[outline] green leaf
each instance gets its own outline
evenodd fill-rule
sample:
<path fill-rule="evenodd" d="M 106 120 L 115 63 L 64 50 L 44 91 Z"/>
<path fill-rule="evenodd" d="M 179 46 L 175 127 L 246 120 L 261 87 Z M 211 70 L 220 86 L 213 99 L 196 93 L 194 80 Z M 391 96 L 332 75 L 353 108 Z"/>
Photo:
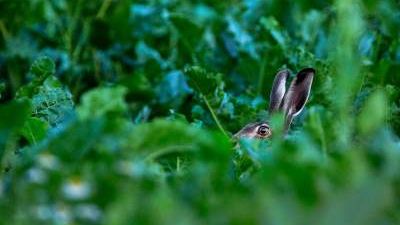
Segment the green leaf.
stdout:
<path fill-rule="evenodd" d="M 43 83 L 47 78 L 55 74 L 55 65 L 53 61 L 53 60 L 46 56 L 44 56 L 34 61 L 30 69 L 30 72 L 33 76 L 33 80 L 29 83 L 27 85 L 23 86 L 17 91 L 16 96 L 17 98 L 26 97 L 31 97 L 38 92 L 38 89 Z"/>
<path fill-rule="evenodd" d="M 129 42 L 130 39 L 132 34 L 129 32 L 125 32 L 133 25 L 130 19 L 126 19 L 130 17 L 130 14 L 132 2 L 124 0 L 115 5 L 115 9 L 108 13 L 107 14 L 107 21 L 112 28 L 110 31 L 114 38 L 122 43 Z"/>
<path fill-rule="evenodd" d="M 188 82 L 191 87 L 192 88 L 198 92 L 198 94 L 207 95 L 212 95 L 222 81 L 221 76 L 221 74 L 217 74 L 208 72 L 204 69 L 198 66 L 192 66 L 185 68 L 184 73 L 185 71 L 185 75 L 189 78 Z"/>
<path fill-rule="evenodd" d="M 269 17 L 267 18 L 262 18 L 261 21 L 260 21 L 263 26 L 270 34 L 274 40 L 278 43 L 281 48 L 285 49 L 288 47 L 289 41 L 290 40 L 286 32 L 280 26 L 277 20 L 273 17 Z"/>
<path fill-rule="evenodd" d="M 183 15 L 177 14 L 173 14 L 169 17 L 172 23 L 177 29 L 179 33 L 178 33 L 184 46 L 191 52 L 195 51 L 197 46 L 198 46 L 203 34 L 203 29 L 193 21 L 187 17 Z"/>
<path fill-rule="evenodd" d="M 180 105 L 181 105 L 184 98 L 187 94 L 191 92 L 191 90 L 188 86 L 188 85 L 184 76 L 181 72 L 175 71 L 173 71 L 165 75 L 163 80 L 155 89 L 157 94 L 158 100 L 159 101 L 163 104 L 167 105 L 171 105 L 171 108 L 176 108 Z"/>
<path fill-rule="evenodd" d="M 39 80 L 43 80 L 45 79 L 49 76 L 55 74 L 55 64 L 53 60 L 46 56 L 44 56 L 34 61 L 30 69 L 30 71 L 35 77 L 41 79 Z"/>
<path fill-rule="evenodd" d="M 0 161 L 3 155 L 6 145 L 13 133 L 17 131 L 22 128 L 29 117 L 31 112 L 31 106 L 30 101 L 26 100 L 21 100 L 19 101 L 13 101 L 9 103 L 0 106 Z"/>
<path fill-rule="evenodd" d="M 117 86 L 115 87 L 103 87 L 94 89 L 88 92 L 82 96 L 81 105 L 77 109 L 78 114 L 81 119 L 86 119 L 98 117 L 108 114 L 113 113 L 121 114 L 126 113 L 127 105 L 124 99 L 125 94 L 127 93 L 127 89 L 125 87 Z"/>
<path fill-rule="evenodd" d="M 37 93 L 32 96 L 32 102 L 33 116 L 41 119 L 53 126 L 55 126 L 66 120 L 69 115 L 73 114 L 74 106 L 72 99 L 72 95 L 68 89 L 63 87 L 61 83 L 54 77 L 50 76 L 45 80 L 41 86 L 37 87 Z"/>
<path fill-rule="evenodd" d="M 47 133 L 49 127 L 48 123 L 47 123 L 40 119 L 34 117 L 30 117 L 26 122 L 24 126 L 21 131 L 22 136 L 23 136 L 27 139 L 30 144 L 35 144 L 40 141 L 44 139 Z"/>
<path fill-rule="evenodd" d="M 22 157 L 22 165 L 30 163 L 36 159 L 40 153 L 54 154 L 56 156 L 64 162 L 72 164 L 73 162 L 77 162 L 83 158 L 99 141 L 104 132 L 105 120 L 101 118 L 99 119 L 92 119 L 84 121 L 80 121 L 76 120 L 68 124 L 57 133 L 53 135 L 36 145 L 26 149 Z M 72 165 L 64 165 L 67 167 Z"/>
<path fill-rule="evenodd" d="M 387 113 L 388 113 L 387 108 L 387 99 L 385 93 L 381 90 L 377 90 L 369 97 L 362 110 L 359 117 L 358 124 L 361 134 L 369 134 L 374 133 L 377 129 L 385 124 Z"/>
<path fill-rule="evenodd" d="M 173 153 L 187 153 L 194 152 L 200 153 L 203 157 L 210 158 L 226 159 L 230 150 L 230 145 L 229 140 L 223 136 L 206 131 L 189 125 L 178 120 L 173 121 L 167 120 L 156 120 L 152 122 L 136 126 L 132 132 L 131 136 L 127 140 L 127 148 L 134 150 L 133 154 L 137 156 L 139 152 L 143 153 L 150 160 L 154 160 L 161 156 Z"/>
<path fill-rule="evenodd" d="M 223 83 L 221 78 L 221 74 L 215 74 L 207 72 L 206 70 L 200 67 L 196 66 L 192 66 L 185 69 L 185 73 L 189 79 L 188 83 L 193 89 L 197 91 L 197 92 L 204 101 L 213 119 L 221 132 L 227 137 L 229 136 L 227 134 L 210 103 L 209 97 L 213 95 L 217 90 L 220 85 L 223 86 Z"/>

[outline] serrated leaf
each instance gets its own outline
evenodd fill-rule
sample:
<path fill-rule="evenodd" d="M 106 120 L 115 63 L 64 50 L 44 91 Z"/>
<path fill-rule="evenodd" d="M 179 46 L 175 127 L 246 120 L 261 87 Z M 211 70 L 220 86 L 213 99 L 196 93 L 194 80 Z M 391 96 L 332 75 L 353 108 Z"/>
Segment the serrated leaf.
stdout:
<path fill-rule="evenodd" d="M 189 79 L 189 85 L 195 90 L 196 90 L 203 100 L 207 107 L 214 121 L 220 130 L 224 135 L 228 137 L 226 132 L 218 118 L 217 115 L 210 102 L 210 100 L 213 94 L 217 89 L 219 87 L 223 87 L 223 83 L 220 74 L 215 74 L 207 72 L 206 70 L 200 67 L 196 66 L 192 66 L 185 69 L 185 73 Z M 220 101 L 217 96 L 218 102 Z M 219 91 L 223 90 L 221 88 Z"/>
<path fill-rule="evenodd" d="M 26 97 L 31 97 L 38 92 L 38 89 L 48 77 L 54 75 L 55 71 L 55 65 L 53 61 L 53 60 L 46 56 L 44 56 L 34 61 L 30 69 L 30 72 L 33 76 L 33 80 L 29 83 L 28 84 L 23 86 L 17 91 L 16 96 L 17 98 Z"/>
<path fill-rule="evenodd" d="M 41 80 L 43 80 L 49 76 L 54 74 L 55 72 L 55 64 L 53 60 L 46 56 L 44 56 L 34 61 L 30 69 L 30 72 L 34 75 Z"/>
<path fill-rule="evenodd" d="M 191 88 L 192 88 L 198 92 L 198 94 L 207 95 L 211 95 L 217 88 L 222 81 L 221 79 L 221 75 L 219 74 L 212 73 L 208 72 L 204 69 L 198 66 L 192 66 L 185 68 L 184 73 L 185 71 L 185 75 L 189 78 L 188 82 Z"/>
<path fill-rule="evenodd" d="M 74 105 L 72 99 L 72 95 L 67 88 L 63 88 L 61 83 L 54 77 L 50 76 L 45 80 L 41 86 L 37 87 L 37 93 L 32 96 L 32 102 L 33 116 L 41 119 L 54 126 L 64 121 L 68 116 L 73 114 L 74 110 Z"/>

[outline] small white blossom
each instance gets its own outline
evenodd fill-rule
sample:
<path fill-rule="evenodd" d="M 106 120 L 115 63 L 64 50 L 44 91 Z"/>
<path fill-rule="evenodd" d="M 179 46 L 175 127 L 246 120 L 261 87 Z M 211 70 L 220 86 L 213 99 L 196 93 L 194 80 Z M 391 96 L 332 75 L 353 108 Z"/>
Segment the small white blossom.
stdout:
<path fill-rule="evenodd" d="M 65 197 L 72 200 L 80 200 L 85 199 L 89 197 L 92 191 L 90 185 L 86 182 L 78 178 L 74 178 L 67 181 L 63 186 L 62 190 Z"/>

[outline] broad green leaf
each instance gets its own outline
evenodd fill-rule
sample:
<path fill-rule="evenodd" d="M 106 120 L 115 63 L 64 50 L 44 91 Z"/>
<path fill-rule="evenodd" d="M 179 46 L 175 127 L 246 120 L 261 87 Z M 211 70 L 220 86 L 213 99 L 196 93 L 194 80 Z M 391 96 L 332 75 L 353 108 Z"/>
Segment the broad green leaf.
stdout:
<path fill-rule="evenodd" d="M 88 154 L 99 141 L 104 133 L 105 120 L 101 119 L 92 119 L 94 120 L 80 121 L 74 121 L 61 128 L 56 134 L 51 135 L 38 144 L 26 149 L 22 155 L 21 162 L 22 160 L 22 165 L 30 165 L 30 163 L 36 161 L 39 154 L 51 154 L 60 159 L 63 163 L 67 163 L 67 168 L 69 163 L 76 163 Z"/>
<path fill-rule="evenodd" d="M 400 224 L 400 138 L 400 43 L 399 34 L 400 20 L 397 0 L 269 1 L 256 0 L 228 1 L 151 0 L 147 1 L 117 0 L 64 0 L 0 1 L 0 155 L 2 166 L 0 173 L 0 220 L 0 224 L 112 224 L 283 224 L 287 225 L 310 224 L 334 225 L 341 224 L 367 225 L 378 224 Z M 284 114 L 267 114 L 270 91 L 276 72 L 283 67 L 295 73 L 305 67 L 313 67 L 316 71 L 308 102 L 287 133 L 283 132 Z M 273 132 L 273 137 L 265 141 L 240 139 L 242 148 L 235 148 L 225 129 L 234 134 L 248 122 L 267 120 Z M 222 132 L 212 131 L 217 125 Z"/>
<path fill-rule="evenodd" d="M 42 140 L 46 137 L 47 132 L 49 128 L 49 124 L 42 120 L 34 117 L 30 117 L 26 122 L 24 126 L 21 131 L 22 136 L 23 136 L 27 139 L 30 144 L 35 144 Z"/>
<path fill-rule="evenodd" d="M 131 136 L 127 140 L 127 148 L 132 149 L 136 152 L 135 155 L 142 153 L 149 159 L 154 160 L 161 156 L 173 153 L 194 153 L 199 154 L 206 158 L 213 159 L 226 159 L 228 153 L 230 149 L 227 139 L 220 135 L 214 134 L 191 126 L 178 120 L 174 121 L 164 120 L 156 120 L 152 122 L 140 125 L 137 125 L 132 132 Z"/>
<path fill-rule="evenodd" d="M 30 115 L 31 105 L 30 101 L 25 99 L 26 100 L 14 101 L 7 104 L 0 105 L 0 161 L 2 157 L 7 143 L 14 133 L 23 127 L 25 123 L 28 119 Z"/>
<path fill-rule="evenodd" d="M 136 73 L 131 75 L 127 75 L 123 77 L 119 80 L 118 85 L 124 86 L 128 89 L 127 94 L 127 98 L 134 98 L 135 100 L 146 101 L 150 101 L 155 95 L 154 93 L 155 91 L 146 75 L 142 73 Z"/>
<path fill-rule="evenodd" d="M 371 94 L 371 95 L 368 99 L 363 108 L 359 116 L 358 125 L 360 130 L 362 134 L 372 134 L 385 124 L 388 111 L 387 110 L 387 99 L 385 94 L 382 90 L 378 90 Z"/>
<path fill-rule="evenodd" d="M 77 111 L 80 118 L 85 120 L 86 119 L 94 118 L 106 115 L 112 113 L 121 114 L 126 113 L 127 107 L 124 97 L 127 92 L 126 88 L 119 86 L 114 87 L 103 87 L 91 90 L 82 96 L 81 103 L 77 108 Z"/>

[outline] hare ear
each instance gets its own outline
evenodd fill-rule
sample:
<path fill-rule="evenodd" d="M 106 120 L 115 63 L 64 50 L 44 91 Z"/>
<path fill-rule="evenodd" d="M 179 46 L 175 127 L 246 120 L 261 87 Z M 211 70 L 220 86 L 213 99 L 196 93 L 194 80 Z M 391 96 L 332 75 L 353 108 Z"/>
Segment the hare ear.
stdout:
<path fill-rule="evenodd" d="M 305 68 L 300 71 L 296 76 L 293 81 L 292 81 L 288 91 L 284 96 L 282 109 L 285 114 L 285 129 L 288 129 L 294 117 L 298 115 L 303 109 L 308 99 L 310 92 L 313 79 L 315 72 L 314 68 Z"/>
<path fill-rule="evenodd" d="M 289 76 L 289 71 L 285 69 L 278 72 L 274 80 L 271 93 L 270 95 L 270 99 L 269 112 L 272 113 L 276 112 L 276 111 L 280 110 L 282 103 L 286 90 L 286 82 Z"/>

